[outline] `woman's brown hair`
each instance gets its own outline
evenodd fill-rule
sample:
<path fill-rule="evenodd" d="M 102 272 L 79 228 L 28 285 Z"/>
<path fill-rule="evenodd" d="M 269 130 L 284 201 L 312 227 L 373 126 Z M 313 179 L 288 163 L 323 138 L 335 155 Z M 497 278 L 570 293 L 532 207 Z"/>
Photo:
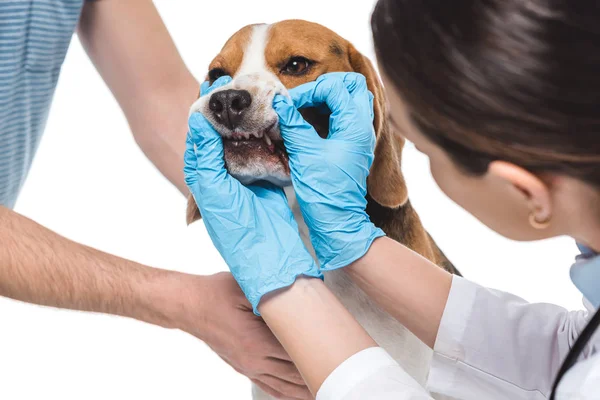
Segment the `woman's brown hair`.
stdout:
<path fill-rule="evenodd" d="M 470 173 L 484 174 L 492 160 L 506 160 L 537 173 L 549 172 L 570 175 L 600 188 L 600 2 L 587 0 L 379 0 L 372 18 L 372 24 L 375 46 L 380 66 L 407 104 L 412 120 L 424 134 L 447 151 L 457 164 Z"/>

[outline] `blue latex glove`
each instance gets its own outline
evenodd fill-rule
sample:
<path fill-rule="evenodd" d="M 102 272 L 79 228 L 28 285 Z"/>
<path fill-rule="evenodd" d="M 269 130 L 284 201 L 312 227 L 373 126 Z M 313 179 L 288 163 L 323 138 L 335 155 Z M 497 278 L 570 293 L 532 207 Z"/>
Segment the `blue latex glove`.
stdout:
<path fill-rule="evenodd" d="M 307 83 L 289 91 L 291 98 L 276 96 L 273 107 L 280 117 L 280 128 L 289 159 L 292 181 L 302 214 L 309 229 L 310 237 L 322 270 L 331 270 L 347 266 L 363 256 L 368 250 L 375 239 L 385 235 L 381 229 L 375 227 L 366 212 L 367 177 L 374 158 L 375 136 L 373 125 L 373 95 L 368 91 L 365 78 L 357 73 L 330 73 L 319 77 L 315 82 Z M 304 120 L 296 108 L 311 107 L 322 108 L 325 104 L 331 111 L 328 139 L 322 139 L 311 125 Z"/>
<path fill-rule="evenodd" d="M 257 308 L 262 297 L 275 290 L 289 286 L 301 275 L 321 278 L 322 275 L 300 238 L 297 226 L 283 190 L 270 184 L 257 185 L 246 187 L 229 175 L 224 166 L 224 153 L 221 136 L 217 133 L 201 113 L 193 113 L 189 119 L 189 129 L 186 145 L 184 174 L 186 182 L 199 208 L 209 235 L 251 304 L 256 315 L 260 315 Z M 219 79 L 210 89 L 204 85 L 204 93 L 208 94 L 213 88 L 225 84 Z"/>

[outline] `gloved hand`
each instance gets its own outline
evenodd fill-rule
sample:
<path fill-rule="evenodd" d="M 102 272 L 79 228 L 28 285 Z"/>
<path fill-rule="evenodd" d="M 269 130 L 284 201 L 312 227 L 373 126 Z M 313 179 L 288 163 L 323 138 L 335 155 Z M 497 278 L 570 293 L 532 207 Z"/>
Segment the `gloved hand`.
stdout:
<path fill-rule="evenodd" d="M 385 235 L 381 229 L 375 227 L 366 212 L 367 177 L 374 158 L 375 136 L 373 125 L 373 96 L 368 90 L 364 76 L 354 73 L 331 73 L 320 76 L 316 81 L 302 85 L 289 91 L 291 98 L 278 95 L 274 100 L 274 108 L 280 119 L 280 129 L 289 158 L 292 181 L 303 217 L 309 229 L 310 237 L 322 270 L 331 270 L 347 266 L 363 256 L 368 250 L 375 239 Z M 322 139 L 311 125 L 305 121 L 297 109 L 305 107 L 321 107 L 325 105 L 331 110 L 328 139 Z"/>
<path fill-rule="evenodd" d="M 297 226 L 282 189 L 269 184 L 257 185 L 246 187 L 229 175 L 224 166 L 224 153 L 221 136 L 217 133 L 201 113 L 193 113 L 189 119 L 189 129 L 186 145 L 184 174 L 186 182 L 202 214 L 206 228 L 214 244 L 226 262 L 239 285 L 253 307 L 255 314 L 260 315 L 257 308 L 262 296 L 276 290 L 291 285 L 299 275 L 323 277 L 301 240 Z M 220 78 L 210 89 L 203 85 L 203 93 L 207 94 L 216 87 L 226 84 L 228 78 Z"/>

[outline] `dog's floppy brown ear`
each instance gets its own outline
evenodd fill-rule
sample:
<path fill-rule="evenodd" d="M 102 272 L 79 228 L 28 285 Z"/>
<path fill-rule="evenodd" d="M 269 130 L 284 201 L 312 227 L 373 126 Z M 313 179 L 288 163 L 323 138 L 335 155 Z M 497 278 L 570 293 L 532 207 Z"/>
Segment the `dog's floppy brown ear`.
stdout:
<path fill-rule="evenodd" d="M 194 199 L 192 195 L 191 194 L 188 196 L 188 200 L 186 212 L 186 221 L 188 225 L 202 218 L 201 214 Z"/>
<path fill-rule="evenodd" d="M 370 60 L 357 51 L 351 43 L 348 50 L 350 63 L 354 71 L 366 76 L 368 88 L 374 94 L 374 126 L 377 138 L 374 160 L 368 180 L 368 192 L 375 201 L 385 207 L 396 208 L 405 204 L 408 198 L 407 189 L 401 169 L 401 153 L 406 139 L 391 130 L 386 117 L 386 110 L 387 104 L 383 87 L 375 70 Z"/>

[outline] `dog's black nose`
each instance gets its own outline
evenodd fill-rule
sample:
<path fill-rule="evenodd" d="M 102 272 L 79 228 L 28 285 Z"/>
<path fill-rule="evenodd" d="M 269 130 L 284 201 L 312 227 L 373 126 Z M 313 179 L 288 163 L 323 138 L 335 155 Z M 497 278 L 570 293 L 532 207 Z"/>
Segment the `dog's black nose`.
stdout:
<path fill-rule="evenodd" d="M 230 129 L 235 129 L 241 122 L 244 114 L 251 104 L 252 100 L 250 93 L 245 90 L 235 90 L 231 89 L 213 93 L 209 102 L 209 108 L 218 122 Z"/>

